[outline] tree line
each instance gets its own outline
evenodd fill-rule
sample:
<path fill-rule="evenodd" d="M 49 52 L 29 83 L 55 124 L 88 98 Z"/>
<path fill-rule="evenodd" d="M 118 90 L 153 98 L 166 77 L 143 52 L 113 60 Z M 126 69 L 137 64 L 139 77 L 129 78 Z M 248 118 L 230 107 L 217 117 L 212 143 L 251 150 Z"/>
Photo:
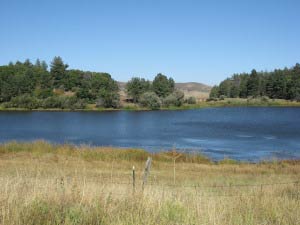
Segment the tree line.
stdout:
<path fill-rule="evenodd" d="M 34 64 L 27 60 L 24 62 L 9 63 L 9 65 L 0 66 L 0 102 L 4 107 L 11 108 L 26 108 L 30 109 L 41 108 L 83 109 L 87 104 L 96 102 L 103 107 L 118 107 L 119 103 L 118 84 L 111 77 L 109 73 L 100 73 L 77 70 L 68 70 L 68 65 L 64 63 L 61 57 L 54 57 L 50 65 L 50 70 L 48 70 L 48 64 L 44 61 L 37 60 Z"/>
<path fill-rule="evenodd" d="M 114 108 L 119 108 L 121 105 L 120 101 L 119 88 L 117 82 L 112 78 L 110 74 L 70 69 L 68 69 L 68 65 L 64 63 L 61 57 L 54 57 L 50 65 L 49 70 L 47 63 L 38 59 L 33 63 L 28 59 L 23 62 L 18 61 L 14 63 L 9 63 L 8 65 L 0 66 L 0 103 L 2 107 L 9 108 L 16 108 L 39 109 L 37 108 L 52 109 L 56 108 L 65 109 L 82 109 L 86 108 L 88 104 L 93 104 L 97 107 Z M 131 97 L 133 102 L 142 106 L 153 109 L 157 109 L 163 106 L 181 106 L 184 101 L 184 94 L 176 89 L 174 80 L 162 74 L 158 74 L 152 82 L 146 80 L 142 78 L 133 77 L 126 86 L 127 95 Z M 196 99 L 189 99 L 190 104 Z"/>
<path fill-rule="evenodd" d="M 274 99 L 280 99 L 293 100 L 300 101 L 300 65 L 298 62 L 293 68 L 276 69 L 270 72 L 258 72 L 253 69 L 250 74 L 248 73 L 235 74 L 221 82 L 219 85 L 213 87 L 210 93 L 210 99 L 213 100 L 226 97 L 231 98 L 236 98 L 261 97 L 265 96 Z"/>

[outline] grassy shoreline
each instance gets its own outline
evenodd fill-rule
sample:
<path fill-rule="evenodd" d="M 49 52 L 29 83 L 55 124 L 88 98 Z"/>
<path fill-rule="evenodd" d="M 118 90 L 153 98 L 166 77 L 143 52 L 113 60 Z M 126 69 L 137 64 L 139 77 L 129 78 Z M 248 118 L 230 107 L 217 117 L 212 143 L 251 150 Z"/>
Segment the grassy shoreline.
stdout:
<path fill-rule="evenodd" d="M 23 224 L 63 224 L 67 225 L 80 224 L 114 224 L 121 225 L 130 224 L 163 225 L 184 224 L 215 224 L 230 225 L 245 224 L 249 225 L 264 224 L 299 224 L 300 195 L 300 161 L 261 162 L 256 164 L 242 163 L 213 163 L 202 157 L 191 157 L 185 155 L 175 161 L 176 174 L 174 177 L 174 166 L 171 153 L 154 154 L 150 173 L 146 187 L 142 190 L 142 184 L 145 161 L 149 154 L 142 150 L 134 149 L 127 149 L 117 152 L 115 148 L 106 147 L 92 148 L 88 146 L 54 145 L 41 141 L 30 143 L 19 143 L 13 142 L 0 145 L 0 180 L 1 184 L 0 189 L 0 224 L 12 225 Z M 136 185 L 134 190 L 132 183 L 132 166 L 135 166 L 136 176 Z"/>
<path fill-rule="evenodd" d="M 12 141 L 0 143 L 0 155 L 11 154 L 28 154 L 41 156 L 51 154 L 69 157 L 78 157 L 87 160 L 116 160 L 139 161 L 145 162 L 149 156 L 150 157 L 159 162 L 173 162 L 173 157 L 176 157 L 176 162 L 191 163 L 214 165 L 223 165 L 227 164 L 231 165 L 236 164 L 256 164 L 293 163 L 300 163 L 300 159 L 284 159 L 282 160 L 274 158 L 266 159 L 255 162 L 251 161 L 241 161 L 229 158 L 225 156 L 220 160 L 214 160 L 205 155 L 200 152 L 182 152 L 179 150 L 163 149 L 158 152 L 150 152 L 144 149 L 138 148 L 126 148 L 107 146 L 92 146 L 83 144 L 81 145 L 77 145 L 69 143 L 61 144 L 54 144 L 44 140 L 35 140 L 37 141 L 27 142 Z"/>
<path fill-rule="evenodd" d="M 166 107 L 162 107 L 157 110 L 185 110 L 205 108 L 216 107 L 300 107 L 300 102 L 285 100 L 281 99 L 277 99 L 265 101 L 261 99 L 245 99 L 227 98 L 223 100 L 204 102 L 200 102 L 196 104 L 185 104 L 179 107 L 174 106 Z M 78 109 L 74 110 L 70 109 L 60 109 L 56 108 L 52 109 L 45 109 L 41 108 L 37 109 L 15 108 L 5 108 L 0 106 L 0 111 L 59 111 L 72 111 L 85 112 L 94 111 L 98 112 L 113 111 L 151 111 L 151 109 L 138 106 L 139 105 L 130 105 L 124 106 L 120 108 L 98 108 L 93 105 L 89 105 L 84 109 Z"/>

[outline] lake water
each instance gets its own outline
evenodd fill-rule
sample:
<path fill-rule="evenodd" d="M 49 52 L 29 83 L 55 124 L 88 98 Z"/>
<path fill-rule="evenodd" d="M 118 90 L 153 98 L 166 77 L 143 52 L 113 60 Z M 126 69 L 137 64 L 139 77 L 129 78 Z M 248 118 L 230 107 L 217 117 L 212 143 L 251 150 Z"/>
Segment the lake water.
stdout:
<path fill-rule="evenodd" d="M 123 111 L 115 112 L 0 112 L 0 142 L 15 140 L 20 141 L 29 141 L 41 139 L 56 143 L 91 144 L 89 145 L 143 148 L 150 151 L 156 151 L 167 150 L 175 147 L 180 150 L 190 152 L 199 151 L 216 160 L 228 157 L 240 160 L 255 161 L 274 158 L 300 158 L 300 108 L 275 108 L 253 107 L 249 108 L 243 107 L 231 107 L 229 108 L 211 108 L 181 111 L 166 111 L 132 112 Z"/>

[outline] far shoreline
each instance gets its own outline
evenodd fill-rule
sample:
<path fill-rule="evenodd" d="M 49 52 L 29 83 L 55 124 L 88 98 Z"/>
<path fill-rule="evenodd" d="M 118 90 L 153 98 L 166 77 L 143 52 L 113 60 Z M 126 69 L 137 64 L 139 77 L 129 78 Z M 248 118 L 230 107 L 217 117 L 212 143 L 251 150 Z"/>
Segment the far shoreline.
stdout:
<path fill-rule="evenodd" d="M 223 100 L 204 101 L 194 104 L 185 104 L 181 106 L 162 107 L 159 109 L 153 110 L 149 108 L 142 107 L 133 104 L 124 106 L 119 108 L 99 108 L 92 104 L 83 109 L 73 109 L 51 108 L 46 109 L 44 108 L 31 109 L 25 108 L 5 108 L 0 106 L 0 112 L 44 112 L 104 112 L 127 111 L 169 111 L 188 110 L 205 108 L 220 107 L 220 108 L 225 107 L 300 107 L 300 102 L 292 101 L 281 99 L 271 99 L 266 101 L 262 99 L 249 99 L 231 98 L 227 98 Z"/>

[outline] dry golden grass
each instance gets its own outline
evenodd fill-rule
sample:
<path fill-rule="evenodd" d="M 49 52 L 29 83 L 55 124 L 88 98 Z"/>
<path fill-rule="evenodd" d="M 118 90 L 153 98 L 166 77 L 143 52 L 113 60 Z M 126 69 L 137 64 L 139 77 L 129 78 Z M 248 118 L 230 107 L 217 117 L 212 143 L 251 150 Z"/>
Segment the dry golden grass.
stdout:
<path fill-rule="evenodd" d="M 241 224 L 300 224 L 300 185 L 294 182 L 300 180 L 300 161 L 272 162 L 255 164 L 237 163 L 225 160 L 223 164 L 215 164 L 200 156 L 182 156 L 176 164 L 176 182 L 174 187 L 173 172 L 173 163 L 169 160 L 171 153 L 165 153 L 153 155 L 153 162 L 147 186 L 143 192 L 141 186 L 144 166 L 148 153 L 141 150 L 118 150 L 111 148 L 99 148 L 93 149 L 87 146 L 78 147 L 67 145 L 54 146 L 44 142 L 37 142 L 28 144 L 12 143 L 0 145 L 0 224 L 10 225 L 15 224 L 160 224 L 218 224 L 222 225 Z M 132 173 L 131 169 L 134 164 L 136 171 L 136 189 L 133 193 L 132 182 Z"/>

